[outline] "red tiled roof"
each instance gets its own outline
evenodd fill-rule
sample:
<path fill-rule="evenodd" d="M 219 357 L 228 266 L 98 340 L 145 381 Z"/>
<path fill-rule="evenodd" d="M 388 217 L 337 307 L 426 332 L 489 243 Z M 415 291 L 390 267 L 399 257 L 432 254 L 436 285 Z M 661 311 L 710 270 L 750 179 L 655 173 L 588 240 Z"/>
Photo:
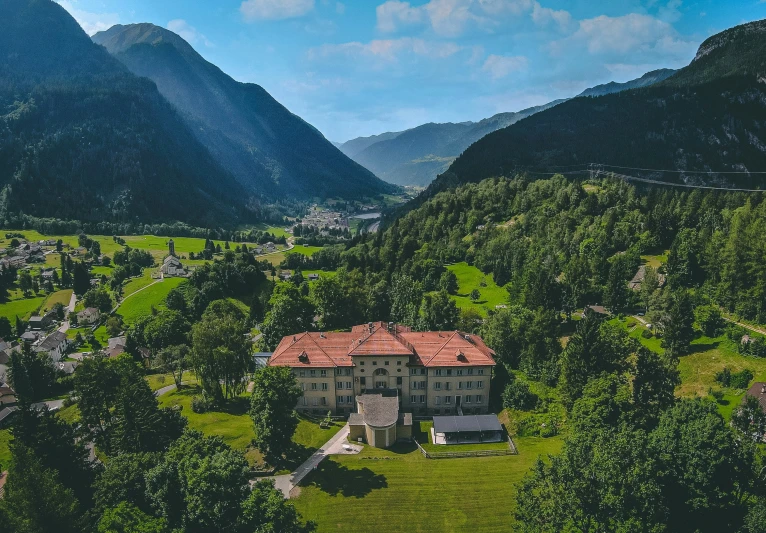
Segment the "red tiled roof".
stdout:
<path fill-rule="evenodd" d="M 307 332 L 284 337 L 272 355 L 269 364 L 273 366 L 312 367 L 324 368 L 340 366 L 353 366 L 352 357 L 367 356 L 410 356 L 410 365 L 431 367 L 446 366 L 494 366 L 494 352 L 486 346 L 480 337 L 455 331 L 447 332 L 412 332 L 410 328 L 398 325 L 390 328 L 383 322 L 354 326 L 351 332 L 331 332 L 327 333 Z"/>

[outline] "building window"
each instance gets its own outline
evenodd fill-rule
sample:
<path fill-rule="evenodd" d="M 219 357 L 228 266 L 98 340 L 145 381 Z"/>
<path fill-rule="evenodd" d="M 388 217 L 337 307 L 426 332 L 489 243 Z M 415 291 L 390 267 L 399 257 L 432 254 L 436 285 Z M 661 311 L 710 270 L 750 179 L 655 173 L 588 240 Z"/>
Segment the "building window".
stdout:
<path fill-rule="evenodd" d="M 344 397 L 342 396 L 338 396 L 337 399 L 337 403 L 340 404 L 344 403 Z"/>
<path fill-rule="evenodd" d="M 441 390 L 441 382 L 434 382 L 434 389 L 437 390 Z"/>
<path fill-rule="evenodd" d="M 307 406 L 307 399 L 304 395 L 302 398 L 302 404 L 303 406 Z"/>
<path fill-rule="evenodd" d="M 451 384 L 450 382 L 446 382 L 445 385 L 445 389 L 447 390 L 451 390 Z"/>
<path fill-rule="evenodd" d="M 360 366 L 364 366 L 365 364 L 365 362 L 364 361 L 360 361 Z"/>
<path fill-rule="evenodd" d="M 441 398 L 440 396 L 436 396 L 435 399 L 435 403 L 436 405 L 440 405 L 441 403 Z"/>
<path fill-rule="evenodd" d="M 346 389 L 348 389 L 348 390 L 352 389 L 352 383 L 353 382 L 350 381 L 346 382 Z"/>
<path fill-rule="evenodd" d="M 417 401 L 417 396 L 415 395 L 411 395 L 411 403 L 416 403 Z"/>
<path fill-rule="evenodd" d="M 389 362 L 387 359 L 384 363 L 385 366 L 389 366 Z"/>
<path fill-rule="evenodd" d="M 452 374 L 452 369 L 447 369 L 446 371 L 446 375 L 449 376 L 453 375 Z"/>
<path fill-rule="evenodd" d="M 442 374 L 442 369 L 434 369 L 434 376 L 441 376 Z"/>
<path fill-rule="evenodd" d="M 340 368 L 336 368 L 336 375 L 342 375 L 342 370 L 344 369 Z"/>
<path fill-rule="evenodd" d="M 377 366 L 377 361 L 373 361 L 372 364 L 373 362 L 373 366 Z"/>
<path fill-rule="evenodd" d="M 312 397 L 312 406 L 317 406 L 318 404 L 318 398 L 314 397 L 313 399 Z"/>
<path fill-rule="evenodd" d="M 462 382 L 458 382 L 458 390 L 462 390 L 463 388 L 463 382 L 461 381 Z"/>
<path fill-rule="evenodd" d="M 396 380 L 397 385 L 402 385 L 403 381 L 402 377 L 397 377 Z"/>
<path fill-rule="evenodd" d="M 483 400 L 483 396 L 481 395 L 476 395 L 476 403 L 482 403 Z"/>
<path fill-rule="evenodd" d="M 463 369 L 457 369 L 456 371 L 456 375 L 459 376 L 463 375 Z"/>
<path fill-rule="evenodd" d="M 300 387 L 302 391 L 305 391 L 305 383 L 300 383 Z"/>
<path fill-rule="evenodd" d="M 482 389 L 483 387 L 483 381 L 477 381 L 477 388 Z"/>
<path fill-rule="evenodd" d="M 366 385 L 366 377 L 362 376 L 361 378 L 360 376 L 360 383 L 362 386 Z"/>
<path fill-rule="evenodd" d="M 321 397 L 321 405 L 326 407 L 327 403 L 326 397 Z"/>
<path fill-rule="evenodd" d="M 300 370 L 299 372 L 299 376 L 301 377 L 305 377 L 305 370 Z"/>
<path fill-rule="evenodd" d="M 473 370 L 474 369 L 470 368 L 466 370 L 468 375 L 473 375 Z"/>
<path fill-rule="evenodd" d="M 413 375 L 417 375 L 418 371 L 418 369 L 416 368 L 411 368 L 410 372 L 412 376 Z"/>
<path fill-rule="evenodd" d="M 327 375 L 327 370 L 321 370 L 320 372 L 320 376 L 322 377 L 326 377 Z"/>
<path fill-rule="evenodd" d="M 470 395 L 466 395 L 464 398 L 465 403 L 471 403 L 471 399 L 473 397 Z"/>
<path fill-rule="evenodd" d="M 450 396 L 445 396 L 445 404 L 451 404 L 452 397 Z"/>
<path fill-rule="evenodd" d="M 322 390 L 326 391 L 327 389 L 328 391 L 328 384 L 326 383 L 322 383 Z"/>
<path fill-rule="evenodd" d="M 311 383 L 311 390 L 317 390 L 317 383 Z"/>
<path fill-rule="evenodd" d="M 400 360 L 397 361 L 397 366 L 401 366 L 402 365 L 402 361 Z"/>
<path fill-rule="evenodd" d="M 425 368 L 421 368 L 421 375 L 426 375 L 426 370 Z"/>
<path fill-rule="evenodd" d="M 312 377 L 316 377 L 316 370 L 312 370 L 314 369 L 310 370 L 310 376 Z"/>
<path fill-rule="evenodd" d="M 484 374 L 484 370 L 483 368 L 479 368 L 478 370 L 477 368 L 477 372 L 479 375 L 483 375 Z"/>
<path fill-rule="evenodd" d="M 345 370 L 345 374 L 346 376 L 350 376 L 351 374 L 351 370 L 350 368 L 346 368 Z"/>
<path fill-rule="evenodd" d="M 336 388 L 341 389 L 343 388 L 343 382 L 339 381 L 337 382 L 336 383 Z"/>
<path fill-rule="evenodd" d="M 420 403 L 425 403 L 426 400 L 424 399 L 426 398 L 425 395 L 420 395 L 419 400 Z"/>
<path fill-rule="evenodd" d="M 466 388 L 468 389 L 472 389 L 473 382 L 471 381 L 467 381 L 466 384 Z"/>
<path fill-rule="evenodd" d="M 387 382 L 383 381 L 378 381 L 376 382 L 375 383 L 375 387 L 378 388 L 387 388 Z"/>

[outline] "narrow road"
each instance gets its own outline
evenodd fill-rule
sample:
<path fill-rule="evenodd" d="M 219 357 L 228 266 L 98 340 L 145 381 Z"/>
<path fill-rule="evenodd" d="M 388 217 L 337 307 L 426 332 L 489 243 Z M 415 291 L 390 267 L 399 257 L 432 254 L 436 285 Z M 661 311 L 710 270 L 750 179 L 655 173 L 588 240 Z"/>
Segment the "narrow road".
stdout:
<path fill-rule="evenodd" d="M 754 326 L 729 318 L 724 315 L 723 318 L 727 321 L 749 330 L 766 336 L 766 329 Z"/>
<path fill-rule="evenodd" d="M 73 292 L 68 305 L 65 309 L 65 316 L 64 320 L 59 328 L 59 332 L 66 333 L 70 327 L 69 318 L 69 313 L 74 312 L 76 305 L 77 298 L 75 293 Z"/>
<path fill-rule="evenodd" d="M 355 454 L 361 451 L 362 447 L 356 445 L 352 445 L 347 442 L 347 437 L 350 431 L 347 423 L 340 431 L 331 438 L 307 460 L 289 474 L 269 477 L 259 479 L 270 479 L 274 480 L 275 488 L 281 491 L 286 499 L 290 499 L 290 492 L 312 471 L 329 455 Z M 352 448 L 346 451 L 343 447 L 344 445 L 348 445 Z M 253 483 L 258 480 L 254 480 L 250 482 Z"/>

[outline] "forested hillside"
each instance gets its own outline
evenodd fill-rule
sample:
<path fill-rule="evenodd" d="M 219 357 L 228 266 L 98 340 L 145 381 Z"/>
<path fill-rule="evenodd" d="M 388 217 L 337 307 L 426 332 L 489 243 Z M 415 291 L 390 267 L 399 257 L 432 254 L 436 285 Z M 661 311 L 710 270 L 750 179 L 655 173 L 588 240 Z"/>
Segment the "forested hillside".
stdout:
<path fill-rule="evenodd" d="M 155 82 L 161 94 L 176 107 L 199 141 L 208 148 L 218 162 L 232 174 L 247 191 L 272 201 L 286 197 L 303 199 L 335 197 L 354 198 L 393 191 L 394 187 L 377 179 L 372 173 L 344 155 L 315 128 L 287 110 L 259 85 L 238 82 L 204 59 L 185 41 L 173 32 L 151 24 L 116 25 L 94 36 L 92 40 L 102 45 L 136 75 L 148 78 Z"/>
<path fill-rule="evenodd" d="M 634 171 L 646 177 L 701 183 L 757 187 L 761 185 L 761 178 L 746 172 L 762 171 L 765 146 L 761 125 L 766 117 L 766 90 L 761 77 L 765 71 L 766 23 L 755 22 L 728 30 L 705 41 L 693 62 L 664 81 L 652 86 L 594 98 L 576 98 L 488 136 L 473 145 L 442 175 L 435 181 L 427 195 L 466 182 L 476 182 L 488 177 L 513 174 L 518 171 L 554 172 L 565 166 L 582 169 L 589 163 L 681 171 L 674 175 Z M 718 172 L 743 172 L 727 175 Z"/>
<path fill-rule="evenodd" d="M 49 0 L 7 0 L 0 4 L 0 178 L 0 219 L 7 225 L 17 213 L 89 221 L 182 221 L 198 225 L 228 225 L 254 217 L 246 207 L 248 195 L 210 156 L 209 152 L 197 141 L 153 83 L 132 75 L 102 48 L 94 44 L 63 7 Z"/>

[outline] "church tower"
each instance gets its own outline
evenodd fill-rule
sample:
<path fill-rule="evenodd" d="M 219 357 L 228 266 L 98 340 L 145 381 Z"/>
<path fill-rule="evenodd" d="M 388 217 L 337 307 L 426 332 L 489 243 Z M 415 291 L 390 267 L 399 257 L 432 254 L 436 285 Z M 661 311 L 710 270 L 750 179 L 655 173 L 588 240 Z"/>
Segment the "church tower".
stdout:
<path fill-rule="evenodd" d="M 175 253 L 174 242 L 172 238 L 168 241 L 169 254 L 172 256 L 173 256 L 177 255 Z"/>

